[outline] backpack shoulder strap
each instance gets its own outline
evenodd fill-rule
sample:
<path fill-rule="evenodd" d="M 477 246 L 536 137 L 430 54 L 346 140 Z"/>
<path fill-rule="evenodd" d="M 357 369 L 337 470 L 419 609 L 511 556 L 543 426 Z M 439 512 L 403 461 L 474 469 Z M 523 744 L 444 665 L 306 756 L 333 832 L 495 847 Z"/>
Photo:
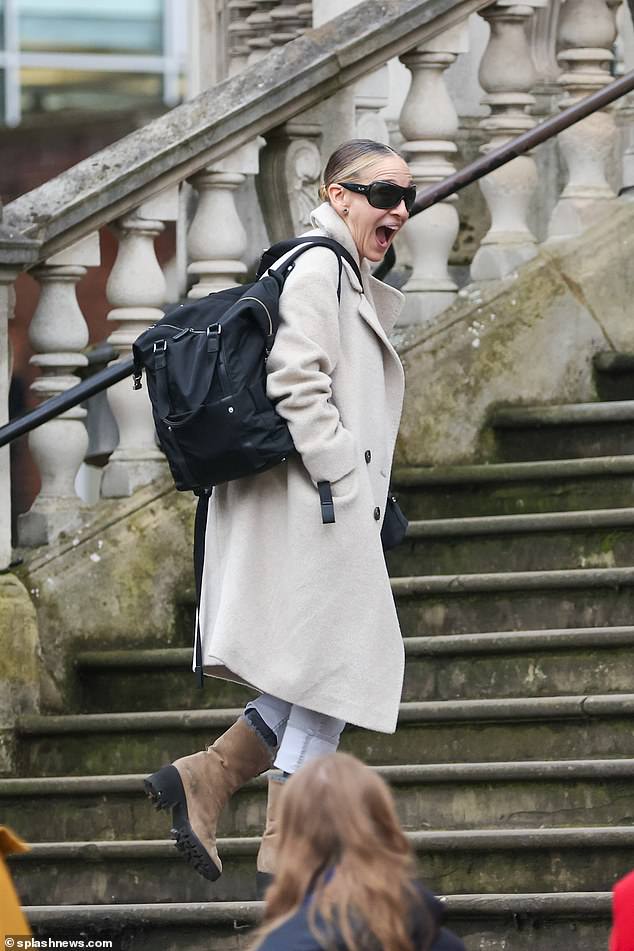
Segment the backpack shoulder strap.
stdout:
<path fill-rule="evenodd" d="M 331 249 L 337 256 L 339 268 L 339 277 L 337 293 L 338 299 L 340 299 L 341 287 L 342 259 L 345 259 L 352 268 L 362 286 L 362 278 L 358 264 L 346 248 L 334 239 L 323 237 L 308 237 L 302 238 L 297 238 L 277 243 L 267 250 L 262 256 L 257 274 L 258 279 L 266 271 L 272 268 L 285 280 L 294 266 L 296 259 L 312 247 L 325 247 Z M 273 268 L 274 264 L 283 256 L 295 248 L 295 253 L 289 255 L 280 267 Z"/>

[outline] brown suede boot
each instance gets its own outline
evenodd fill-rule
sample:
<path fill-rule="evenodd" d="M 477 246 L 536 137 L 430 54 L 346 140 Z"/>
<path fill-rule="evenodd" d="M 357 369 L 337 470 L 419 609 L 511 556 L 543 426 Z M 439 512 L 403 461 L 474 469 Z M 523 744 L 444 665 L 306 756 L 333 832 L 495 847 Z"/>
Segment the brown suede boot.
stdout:
<path fill-rule="evenodd" d="M 271 883 L 275 874 L 279 836 L 279 822 L 280 798 L 287 778 L 278 773 L 268 777 L 268 792 L 265 829 L 262 838 L 256 861 L 256 889 L 257 897 L 262 899 L 266 890 Z"/>
<path fill-rule="evenodd" d="M 148 777 L 144 782 L 146 792 L 158 809 L 172 808 L 172 833 L 177 847 L 200 874 L 210 881 L 215 881 L 223 870 L 216 846 L 216 832 L 218 817 L 232 794 L 249 780 L 271 767 L 275 750 L 264 742 L 243 716 L 206 750 L 179 759 Z"/>

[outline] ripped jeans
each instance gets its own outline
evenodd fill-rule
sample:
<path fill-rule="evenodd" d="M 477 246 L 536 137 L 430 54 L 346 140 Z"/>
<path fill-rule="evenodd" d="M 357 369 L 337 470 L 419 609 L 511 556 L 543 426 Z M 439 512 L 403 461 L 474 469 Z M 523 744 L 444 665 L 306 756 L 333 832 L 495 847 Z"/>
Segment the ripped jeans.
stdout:
<path fill-rule="evenodd" d="M 319 756 L 336 751 L 346 721 L 331 717 L 279 699 L 267 694 L 263 695 L 248 703 L 244 711 L 255 709 L 261 718 L 277 737 L 278 748 L 274 766 L 290 774 L 295 772 L 305 763 Z"/>

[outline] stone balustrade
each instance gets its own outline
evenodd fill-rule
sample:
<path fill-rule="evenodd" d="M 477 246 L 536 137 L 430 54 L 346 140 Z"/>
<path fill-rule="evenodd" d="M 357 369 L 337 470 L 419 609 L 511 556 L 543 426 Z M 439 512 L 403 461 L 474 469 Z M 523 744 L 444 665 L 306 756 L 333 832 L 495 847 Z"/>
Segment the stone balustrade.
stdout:
<path fill-rule="evenodd" d="M 6 247 L 0 230 L 0 334 L 11 314 L 11 287 L 19 268 L 36 259 L 32 273 L 41 288 L 31 325 L 32 361 L 41 371 L 32 388 L 38 400 L 63 391 L 76 382 L 75 371 L 84 365 L 90 329 L 74 294 L 88 267 L 99 266 L 98 228 L 109 224 L 118 241 L 118 253 L 107 283 L 112 346 L 124 358 L 137 335 L 162 315 L 167 295 L 165 278 L 153 245 L 167 222 L 181 221 L 186 206 L 188 297 L 198 298 L 248 278 L 265 243 L 304 229 L 317 191 L 319 172 L 334 141 L 357 135 L 393 142 L 406 155 L 418 188 L 440 181 L 462 163 L 461 145 L 471 133 L 486 152 L 532 126 L 545 101 L 563 107 L 609 81 L 618 4 L 615 0 L 496 0 L 441 0 L 435 14 L 410 0 L 395 2 L 409 12 L 411 33 L 404 32 L 404 19 L 370 3 L 372 23 L 358 24 L 353 10 L 340 16 L 339 29 L 305 34 L 312 6 L 272 0 L 229 0 L 230 77 L 217 88 L 174 111 L 183 121 L 164 117 L 153 124 L 153 136 L 140 130 L 128 144 L 116 178 L 105 156 L 101 196 L 113 194 L 107 203 L 99 196 L 99 168 L 81 176 L 83 220 L 53 184 L 8 206 L 10 223 L 32 220 Z M 396 247 L 401 266 L 406 265 L 404 323 L 432 324 L 452 302 L 465 279 L 478 282 L 504 277 L 537 252 L 539 238 L 558 239 L 586 228 L 617 199 L 614 179 L 623 167 L 629 186 L 634 178 L 634 111 L 628 103 L 619 116 L 623 134 L 617 138 L 614 110 L 604 110 L 561 135 L 559 145 L 568 180 L 550 207 L 543 206 L 537 221 L 532 195 L 545 166 L 539 154 L 520 157 L 481 181 L 491 225 L 472 256 L 470 277 L 453 268 L 452 251 L 461 222 L 454 195 L 408 223 Z M 73 485 L 86 450 L 85 410 L 77 408 L 35 430 L 29 442 L 42 487 L 29 512 L 19 516 L 18 540 L 21 545 L 43 545 L 80 522 L 84 510 Z M 120 440 L 104 471 L 100 494 L 105 497 L 125 497 L 166 470 L 156 443 L 148 401 L 124 381 L 109 391 Z M 490 33 L 479 66 L 480 88 L 463 91 L 480 106 L 479 119 L 463 125 L 462 95 L 451 75 L 468 57 L 471 16 Z M 18 239 L 40 249 L 13 265 L 7 255 Z M 0 539 L 0 568 L 8 564 L 7 524 Z M 0 490 L 6 494 L 6 452 L 0 458 Z M 280 47 L 298 37 L 288 64 Z M 337 55 L 337 42 L 347 43 L 346 64 Z M 626 69 L 632 68 L 626 43 L 620 52 Z M 178 202 L 181 184 L 189 200 Z M 387 118 L 398 114 L 398 131 Z M 478 63 L 469 60 L 472 76 Z"/>

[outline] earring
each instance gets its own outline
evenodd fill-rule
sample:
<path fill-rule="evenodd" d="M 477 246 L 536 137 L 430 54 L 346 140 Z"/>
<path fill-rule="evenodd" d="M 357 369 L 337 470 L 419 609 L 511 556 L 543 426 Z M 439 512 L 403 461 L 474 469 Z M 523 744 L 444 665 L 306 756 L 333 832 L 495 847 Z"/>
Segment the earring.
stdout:
<path fill-rule="evenodd" d="M 349 213 L 349 209 L 348 207 L 344 207 L 343 210 L 343 214 L 346 215 Z"/>

